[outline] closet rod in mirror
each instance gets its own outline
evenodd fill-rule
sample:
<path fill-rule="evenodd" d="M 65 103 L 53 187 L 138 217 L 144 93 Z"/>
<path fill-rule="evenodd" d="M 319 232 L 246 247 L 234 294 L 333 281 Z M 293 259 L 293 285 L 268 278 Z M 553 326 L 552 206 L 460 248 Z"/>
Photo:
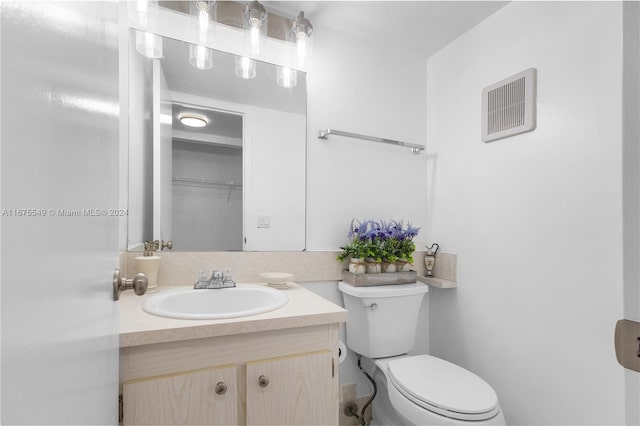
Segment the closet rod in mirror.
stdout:
<path fill-rule="evenodd" d="M 174 184 L 179 185 L 190 186 L 207 187 L 225 189 L 236 189 L 241 190 L 243 184 L 232 181 L 214 181 L 210 180 L 196 179 L 177 177 L 173 177 L 172 180 Z"/>
<path fill-rule="evenodd" d="M 425 149 L 425 145 L 420 145 L 389 139 L 370 136 L 364 135 L 332 129 L 329 128 L 325 130 L 319 130 L 318 134 L 318 138 L 321 139 L 326 140 L 329 135 L 334 135 L 347 137 L 354 138 L 376 142 L 389 144 L 404 147 L 411 148 L 413 154 L 418 154 Z"/>

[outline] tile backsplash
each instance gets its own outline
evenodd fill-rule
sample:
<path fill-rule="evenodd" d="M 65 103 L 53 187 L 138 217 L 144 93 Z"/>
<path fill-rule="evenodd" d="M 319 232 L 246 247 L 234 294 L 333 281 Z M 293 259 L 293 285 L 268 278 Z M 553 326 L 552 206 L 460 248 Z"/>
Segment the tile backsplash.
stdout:
<path fill-rule="evenodd" d="M 178 252 L 165 251 L 156 254 L 162 257 L 158 280 L 158 286 L 177 286 L 194 284 L 199 270 L 224 270 L 228 268 L 233 271 L 235 281 L 239 283 L 259 283 L 264 282 L 258 273 L 265 272 L 287 272 L 294 275 L 293 281 L 302 282 L 337 281 L 341 280 L 341 271 L 347 267 L 335 259 L 339 251 L 270 252 Z M 451 255 L 444 253 L 439 253 L 436 262 L 435 272 L 442 271 L 446 280 L 452 273 L 455 277 L 455 261 L 451 264 Z M 122 270 L 128 278 L 136 272 L 134 257 L 141 256 L 141 252 L 123 252 L 120 257 Z M 424 251 L 416 251 L 414 255 L 414 269 L 420 275 L 424 275 Z"/>

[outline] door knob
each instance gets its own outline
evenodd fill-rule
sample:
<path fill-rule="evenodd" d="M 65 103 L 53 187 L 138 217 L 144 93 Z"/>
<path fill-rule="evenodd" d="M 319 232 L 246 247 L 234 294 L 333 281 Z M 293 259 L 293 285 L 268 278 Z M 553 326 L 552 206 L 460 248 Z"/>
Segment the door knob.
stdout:
<path fill-rule="evenodd" d="M 145 273 L 137 273 L 134 277 L 129 279 L 124 278 L 123 279 L 118 268 L 114 272 L 112 284 L 113 286 L 113 295 L 114 301 L 119 300 L 119 296 L 122 291 L 130 289 L 133 289 L 136 295 L 141 295 L 145 294 L 148 286 L 148 279 Z"/>

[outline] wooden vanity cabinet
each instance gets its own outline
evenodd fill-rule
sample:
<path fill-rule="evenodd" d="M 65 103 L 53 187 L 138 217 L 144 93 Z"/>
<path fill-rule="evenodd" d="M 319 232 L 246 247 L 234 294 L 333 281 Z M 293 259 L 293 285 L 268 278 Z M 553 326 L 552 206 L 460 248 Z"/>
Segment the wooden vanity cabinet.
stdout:
<path fill-rule="evenodd" d="M 123 398 L 123 424 L 246 425 L 338 425 L 338 377 L 337 354 L 338 324 L 323 325 L 209 338 L 131 347 L 121 349 L 121 387 Z"/>
<path fill-rule="evenodd" d="M 123 424 L 128 425 L 202 425 L 206 424 L 223 425 L 233 425 L 238 424 L 237 413 L 238 398 L 237 377 L 237 367 L 233 366 L 207 369 L 140 380 L 123 384 Z"/>
<path fill-rule="evenodd" d="M 246 425 L 324 425 L 337 424 L 338 413 L 337 378 L 333 355 L 329 350 L 314 353 L 246 363 Z"/>

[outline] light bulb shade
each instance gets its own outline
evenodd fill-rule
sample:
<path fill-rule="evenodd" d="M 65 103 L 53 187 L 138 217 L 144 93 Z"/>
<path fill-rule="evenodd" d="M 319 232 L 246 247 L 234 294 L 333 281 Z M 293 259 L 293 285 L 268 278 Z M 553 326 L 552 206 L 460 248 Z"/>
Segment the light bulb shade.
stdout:
<path fill-rule="evenodd" d="M 303 33 L 297 33 L 298 38 L 296 39 L 297 61 L 299 67 L 304 67 L 308 57 L 309 49 L 310 51 L 309 42 L 309 38 Z"/>
<path fill-rule="evenodd" d="M 211 69 L 213 64 L 213 54 L 212 50 L 203 46 L 199 45 L 189 45 L 189 63 L 193 66 L 197 68 L 202 70 Z"/>
<path fill-rule="evenodd" d="M 193 34 L 199 43 L 207 43 L 208 38 L 212 37 L 212 34 L 215 29 L 217 3 L 213 0 L 197 0 L 190 2 L 190 13 L 193 18 L 194 22 L 192 25 L 192 30 Z"/>
<path fill-rule="evenodd" d="M 139 24 L 146 27 L 148 23 L 148 4 L 147 0 L 136 0 L 136 10 Z"/>
<path fill-rule="evenodd" d="M 205 127 L 208 123 L 207 118 L 198 114 L 190 113 L 184 113 L 179 116 L 180 122 L 184 125 L 190 127 Z"/>
<path fill-rule="evenodd" d="M 136 50 L 142 55 L 152 59 L 157 59 L 162 58 L 163 54 L 163 46 L 162 37 L 158 35 L 147 32 L 136 30 Z"/>
<path fill-rule="evenodd" d="M 296 86 L 297 82 L 297 71 L 288 67 L 277 67 L 277 84 L 282 87 L 287 88 L 291 88 Z"/>
<path fill-rule="evenodd" d="M 190 7 L 190 11 L 192 15 L 196 14 L 201 11 L 207 13 L 213 18 L 215 10 L 217 5 L 215 0 L 196 0 L 191 2 Z"/>
<path fill-rule="evenodd" d="M 245 57 L 237 56 L 235 59 L 235 74 L 239 77 L 245 79 L 250 79 L 255 78 L 256 74 L 256 64 L 255 60 Z"/>
<path fill-rule="evenodd" d="M 296 19 L 292 22 L 291 31 L 291 39 L 296 43 L 297 51 L 298 64 L 301 68 L 304 66 L 308 58 L 310 49 L 309 40 L 313 31 L 313 27 L 308 19 L 304 18 L 304 12 L 300 12 Z"/>
<path fill-rule="evenodd" d="M 136 11 L 138 24 L 143 28 L 147 28 L 150 16 L 151 15 L 155 15 L 157 11 L 158 0 L 135 0 L 135 9 Z M 153 7 L 148 7 L 151 5 Z"/>
<path fill-rule="evenodd" d="M 244 24 L 244 28 L 253 27 L 259 27 L 263 26 L 267 24 L 268 18 L 268 14 L 264 6 L 257 1 L 249 1 L 243 9 Z"/>
<path fill-rule="evenodd" d="M 251 55 L 258 55 L 266 39 L 267 33 L 268 14 L 265 8 L 257 1 L 251 1 L 244 6 L 243 13 L 243 27 L 245 31 L 245 51 Z"/>
<path fill-rule="evenodd" d="M 291 29 L 291 33 L 293 41 L 297 41 L 300 37 L 305 36 L 308 38 L 310 37 L 313 31 L 313 27 L 311 23 L 308 19 L 304 17 L 304 11 L 300 11 L 296 19 L 292 23 Z"/>

